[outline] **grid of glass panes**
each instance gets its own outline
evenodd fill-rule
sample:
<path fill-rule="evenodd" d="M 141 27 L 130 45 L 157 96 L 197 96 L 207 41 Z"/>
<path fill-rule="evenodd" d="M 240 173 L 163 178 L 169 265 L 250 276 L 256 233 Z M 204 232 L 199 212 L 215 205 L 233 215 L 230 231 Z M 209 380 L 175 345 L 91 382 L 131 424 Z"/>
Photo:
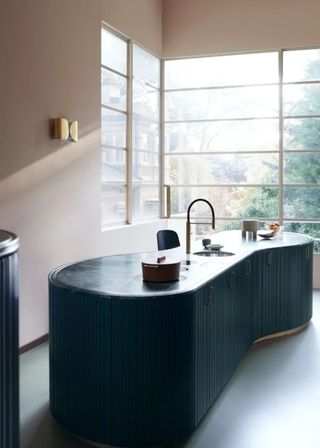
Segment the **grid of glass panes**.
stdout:
<path fill-rule="evenodd" d="M 320 252 L 320 147 L 320 49 L 315 49 L 305 50 L 284 51 L 283 56 L 283 128 L 284 190 L 283 218 L 286 230 L 308 233 L 315 238 L 315 250 Z"/>
<path fill-rule="evenodd" d="M 105 28 L 102 28 L 101 35 L 101 155 L 102 159 L 101 168 L 101 210 L 102 226 L 107 224 L 125 222 L 127 221 L 127 209 L 126 205 L 127 197 L 127 174 L 126 170 L 127 152 L 127 95 L 128 73 L 128 42 L 119 37 Z"/>
<path fill-rule="evenodd" d="M 159 186 L 160 182 L 159 175 L 159 170 L 160 150 L 159 146 L 160 124 L 160 60 L 139 46 L 134 44 L 133 47 L 133 65 L 132 72 L 133 76 L 132 93 L 132 204 L 132 216 L 134 221 L 151 218 L 158 218 L 160 209 L 159 204 Z"/>
<path fill-rule="evenodd" d="M 102 212 L 102 227 L 117 223 L 125 223 L 159 217 L 160 212 L 159 199 L 160 182 L 159 177 L 159 169 L 160 149 L 159 145 L 160 123 L 160 60 L 139 46 L 118 36 L 107 28 L 102 27 L 101 40 L 101 114 L 102 174 L 101 178 L 102 190 L 101 208 Z"/>
<path fill-rule="evenodd" d="M 165 62 L 165 183 L 171 187 L 171 215 L 184 218 L 187 205 L 197 197 L 206 198 L 214 204 L 219 228 L 239 228 L 241 218 L 258 218 L 262 225 L 274 220 L 285 222 L 288 229 L 309 232 L 314 236 L 320 236 L 319 209 L 319 183 L 320 115 L 319 50 L 305 50 L 292 52 L 276 52 L 171 60 Z M 207 210 L 200 203 L 199 216 L 207 214 Z M 311 128 L 313 137 L 311 142 L 308 136 Z M 303 171 L 301 165 L 314 169 Z M 283 83 L 280 82 L 283 67 Z"/>

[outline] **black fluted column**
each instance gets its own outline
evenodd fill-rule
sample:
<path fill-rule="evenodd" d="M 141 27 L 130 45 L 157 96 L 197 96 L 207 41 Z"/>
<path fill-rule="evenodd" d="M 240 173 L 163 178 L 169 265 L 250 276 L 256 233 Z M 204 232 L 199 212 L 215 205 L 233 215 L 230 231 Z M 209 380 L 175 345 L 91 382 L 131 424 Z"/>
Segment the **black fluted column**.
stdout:
<path fill-rule="evenodd" d="M 19 375 L 18 352 L 18 242 L 18 238 L 10 232 L 0 230 L 0 448 L 18 448 L 19 444 Z"/>

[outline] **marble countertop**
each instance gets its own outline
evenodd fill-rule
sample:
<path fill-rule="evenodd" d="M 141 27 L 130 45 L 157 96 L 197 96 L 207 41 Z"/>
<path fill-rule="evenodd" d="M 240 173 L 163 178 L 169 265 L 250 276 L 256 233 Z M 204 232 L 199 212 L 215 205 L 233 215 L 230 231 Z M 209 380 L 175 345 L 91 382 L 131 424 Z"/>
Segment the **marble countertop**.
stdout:
<path fill-rule="evenodd" d="M 255 240 L 242 239 L 240 231 L 226 231 L 209 236 L 212 243 L 218 243 L 224 246 L 222 250 L 232 252 L 236 255 L 225 257 L 206 257 L 185 254 L 182 248 L 178 248 L 160 252 L 108 256 L 86 260 L 59 267 L 49 274 L 49 280 L 52 284 L 62 287 L 95 295 L 106 296 L 116 296 L 120 298 L 150 297 L 179 294 L 193 291 L 207 282 L 218 276 L 240 261 L 257 251 L 273 248 L 301 245 L 311 242 L 312 238 L 301 234 L 284 232 L 272 239 L 268 240 L 259 237 Z M 155 261 L 158 254 L 164 255 L 181 261 L 180 280 L 176 282 L 160 283 L 147 283 L 143 281 L 142 274 L 141 261 Z M 198 246 L 193 247 L 193 251 L 201 250 L 201 240 Z"/>

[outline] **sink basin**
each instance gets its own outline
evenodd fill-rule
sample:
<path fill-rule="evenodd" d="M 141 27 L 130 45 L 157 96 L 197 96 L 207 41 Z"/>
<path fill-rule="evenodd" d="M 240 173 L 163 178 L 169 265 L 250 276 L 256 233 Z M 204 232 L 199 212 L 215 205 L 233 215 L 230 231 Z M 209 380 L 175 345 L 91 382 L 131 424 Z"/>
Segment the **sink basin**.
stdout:
<path fill-rule="evenodd" d="M 219 250 L 215 251 L 203 250 L 204 251 L 195 252 L 194 255 L 208 257 L 219 257 L 232 256 L 236 254 L 229 252 Z"/>

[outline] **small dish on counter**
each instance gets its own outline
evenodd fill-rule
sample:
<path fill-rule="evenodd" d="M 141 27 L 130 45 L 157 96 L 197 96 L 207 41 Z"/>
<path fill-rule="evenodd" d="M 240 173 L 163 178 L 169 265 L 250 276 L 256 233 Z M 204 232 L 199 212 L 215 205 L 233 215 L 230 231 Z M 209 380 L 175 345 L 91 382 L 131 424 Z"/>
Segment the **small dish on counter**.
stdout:
<path fill-rule="evenodd" d="M 278 231 L 274 231 L 266 230 L 264 231 L 260 231 L 258 232 L 258 236 L 260 236 L 260 237 L 265 239 L 269 239 L 275 236 L 276 236 L 277 232 Z"/>
<path fill-rule="evenodd" d="M 210 244 L 206 246 L 206 249 L 213 250 L 221 250 L 224 246 L 220 244 Z"/>
<path fill-rule="evenodd" d="M 277 235 L 278 231 L 280 230 L 280 226 L 278 222 L 274 222 L 268 225 L 268 230 L 262 231 L 264 230 L 262 230 L 258 232 L 258 236 L 267 239 L 271 238 Z"/>

